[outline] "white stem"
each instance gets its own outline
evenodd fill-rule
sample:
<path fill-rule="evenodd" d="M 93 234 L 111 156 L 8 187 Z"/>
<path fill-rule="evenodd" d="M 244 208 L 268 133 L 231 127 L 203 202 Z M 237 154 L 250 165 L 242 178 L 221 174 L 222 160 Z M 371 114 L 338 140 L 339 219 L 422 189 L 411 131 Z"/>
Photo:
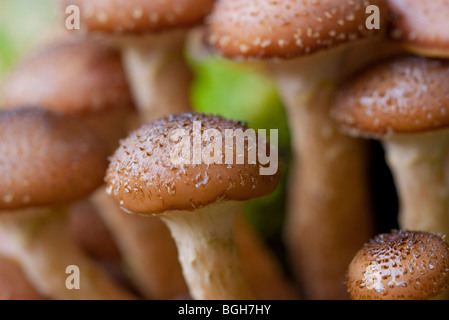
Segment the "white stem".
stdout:
<path fill-rule="evenodd" d="M 307 111 L 315 97 L 323 86 L 334 86 L 342 75 L 342 65 L 345 60 L 346 51 L 341 48 L 315 54 L 305 57 L 283 61 L 271 64 L 271 70 L 283 103 L 284 102 L 289 118 L 290 129 L 292 132 L 292 143 L 295 155 L 298 155 L 300 147 L 298 139 L 301 139 L 301 126 L 297 124 L 302 120 L 302 113 Z"/>
<path fill-rule="evenodd" d="M 113 235 L 118 244 L 132 281 L 145 297 L 155 300 L 173 299 L 189 293 L 183 277 L 181 267 L 177 258 L 178 254 L 176 246 L 166 225 L 157 217 L 149 217 L 126 213 L 122 210 L 112 197 L 107 194 L 104 188 L 101 188 L 90 198 Z"/>
<path fill-rule="evenodd" d="M 306 297 L 312 299 L 347 299 L 347 293 L 343 282 L 347 266 L 357 251 L 373 234 L 373 229 L 368 176 L 366 141 L 350 137 L 341 133 L 330 114 L 336 86 L 346 72 L 344 66 L 349 47 L 342 47 L 276 64 L 272 68 L 278 88 L 287 110 L 292 137 L 293 158 L 287 218 L 285 226 L 285 239 L 293 272 L 303 287 Z"/>
<path fill-rule="evenodd" d="M 449 235 L 449 192 L 446 181 L 445 170 L 447 166 L 447 154 L 449 146 L 449 129 L 433 133 L 393 135 L 384 140 L 387 155 L 387 160 L 395 178 L 401 207 L 399 221 L 401 228 L 412 230 L 438 233 Z"/>
<path fill-rule="evenodd" d="M 189 93 L 192 74 L 190 69 L 185 61 L 183 52 L 186 35 L 186 31 L 182 30 L 181 31 L 169 32 L 140 39 L 132 39 L 121 43 L 123 61 L 135 100 L 138 109 L 144 121 L 151 121 L 170 114 L 185 112 L 191 110 L 191 106 Z"/>
<path fill-rule="evenodd" d="M 4 239 L 8 239 L 9 248 L 4 253 L 18 261 L 27 276 L 41 294 L 56 300 L 111 300 L 134 299 L 132 295 L 118 285 L 111 279 L 92 261 L 76 245 L 70 235 L 64 213 L 57 209 L 29 209 L 17 211 L 2 212 L 0 216 L 0 233 Z M 73 272 L 66 273 L 66 268 L 72 265 L 77 266 L 79 270 L 80 289 L 67 289 L 66 280 Z"/>
<path fill-rule="evenodd" d="M 192 211 L 170 211 L 163 214 L 162 218 L 167 224 L 177 244 L 179 253 L 179 259 L 183 268 L 183 272 L 193 299 L 200 300 L 244 300 L 253 299 L 254 297 L 247 285 L 242 270 L 234 234 L 234 222 L 237 214 L 241 209 L 243 203 L 228 201 L 210 205 Z"/>

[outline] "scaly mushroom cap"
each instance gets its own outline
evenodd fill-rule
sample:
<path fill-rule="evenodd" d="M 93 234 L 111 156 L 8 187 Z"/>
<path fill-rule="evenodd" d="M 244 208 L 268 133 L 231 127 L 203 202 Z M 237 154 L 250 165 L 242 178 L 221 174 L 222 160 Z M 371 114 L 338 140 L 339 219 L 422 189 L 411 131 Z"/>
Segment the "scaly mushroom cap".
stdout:
<path fill-rule="evenodd" d="M 107 165 L 107 151 L 104 146 L 104 142 L 95 135 L 88 126 L 69 118 L 40 109 L 34 108 L 0 112 L 0 210 L 12 210 L 30 207 L 51 206 L 65 204 L 82 198 L 88 195 L 102 184 Z"/>
<path fill-rule="evenodd" d="M 225 159 L 225 130 L 241 129 L 245 131 L 246 127 L 240 123 L 225 119 L 221 117 L 194 113 L 186 113 L 167 117 L 144 126 L 122 141 L 121 145 L 111 159 L 106 178 L 108 185 L 108 191 L 120 204 L 125 210 L 143 214 L 161 213 L 170 210 L 190 210 L 210 204 L 220 200 L 229 200 L 242 201 L 265 195 L 273 191 L 277 186 L 280 176 L 279 169 L 275 175 L 261 175 L 259 171 L 261 164 L 248 164 L 247 160 L 242 164 L 235 164 L 237 152 L 235 148 L 236 140 L 232 148 L 234 153 L 233 164 L 227 165 Z M 191 137 L 187 145 L 191 147 L 190 156 L 194 153 L 194 142 L 193 123 L 197 121 L 201 122 L 201 133 L 206 134 L 207 129 L 216 129 L 221 135 L 223 164 L 212 163 L 190 164 L 177 163 L 173 155 L 178 153 L 181 140 L 175 139 L 173 135 L 178 129 L 186 130 L 183 137 Z M 203 138 L 202 151 L 214 146 L 214 138 Z M 244 154 L 248 155 L 248 148 L 256 147 L 245 143 Z"/>
<path fill-rule="evenodd" d="M 340 44 L 375 35 L 378 30 L 367 30 L 366 21 L 370 17 L 366 13 L 366 8 L 370 5 L 376 5 L 380 10 L 380 17 L 382 21 L 381 30 L 384 29 L 384 20 L 389 16 L 384 0 L 282 0 L 271 1 L 249 0 L 225 0 L 218 1 L 208 21 L 209 29 L 209 41 L 219 53 L 230 58 L 269 58 L 278 57 L 285 58 L 298 56 L 333 47 Z"/>
<path fill-rule="evenodd" d="M 25 59 L 18 65 L 4 83 L 3 95 L 4 107 L 9 108 L 14 108 L 26 106 L 40 106 L 66 114 L 77 116 L 83 116 L 102 111 L 122 110 L 132 112 L 134 104 L 122 64 L 120 54 L 114 49 L 94 41 L 81 40 L 74 38 L 55 43 Z"/>
<path fill-rule="evenodd" d="M 63 0 L 63 7 L 65 8 L 70 5 L 75 5 L 80 8 L 81 20 L 84 30 L 117 34 L 137 34 L 161 31 L 174 28 L 187 27 L 201 23 L 205 17 L 211 10 L 214 0 L 152 0 L 148 1 L 138 0 Z"/>
<path fill-rule="evenodd" d="M 449 126 L 449 84 L 447 80 L 449 76 L 449 61 L 430 59 L 420 57 L 407 56 L 394 58 L 371 67 L 354 77 L 339 90 L 337 96 L 333 114 L 343 129 L 356 135 L 377 136 L 382 136 L 393 133 L 415 133 L 435 130 Z"/>
<path fill-rule="evenodd" d="M 415 0 L 388 0 L 392 12 L 395 18 L 394 21 L 395 29 L 393 33 L 394 37 L 404 42 L 407 48 L 414 52 L 437 57 L 449 57 L 449 35 L 447 31 L 449 28 L 449 0 L 433 0 L 429 1 Z"/>
<path fill-rule="evenodd" d="M 352 299 L 357 300 L 424 300 L 434 297 L 443 291 L 449 284 L 449 248 L 446 242 L 439 236 L 431 233 L 402 231 L 395 230 L 390 233 L 379 235 L 364 246 L 355 256 L 348 269 L 346 285 Z"/>

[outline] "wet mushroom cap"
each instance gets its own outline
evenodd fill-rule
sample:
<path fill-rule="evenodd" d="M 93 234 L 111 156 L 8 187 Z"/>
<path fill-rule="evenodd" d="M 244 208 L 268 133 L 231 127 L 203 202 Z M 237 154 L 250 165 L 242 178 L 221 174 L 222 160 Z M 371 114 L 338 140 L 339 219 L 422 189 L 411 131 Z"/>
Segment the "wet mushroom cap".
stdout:
<path fill-rule="evenodd" d="M 444 55 L 445 57 L 449 56 L 448 50 L 449 48 L 449 36 L 447 32 L 449 25 L 449 1 L 445 0 L 434 0 L 430 1 L 414 0 L 388 0 L 392 12 L 394 17 L 394 26 L 393 37 L 404 42 L 408 46 L 414 48 L 419 52 L 424 50 L 425 53 L 433 53 L 437 56 Z"/>
<path fill-rule="evenodd" d="M 121 60 L 121 56 L 118 51 L 101 43 L 93 41 L 79 39 L 75 37 L 61 40 L 33 54 L 20 62 L 4 82 L 3 99 L 5 108 L 17 108 L 17 106 L 31 106 L 41 107 L 75 116 L 84 116 L 97 112 L 119 110 L 131 112 L 134 108 L 133 100 Z"/>
<path fill-rule="evenodd" d="M 436 234 L 421 232 L 414 232 L 393 230 L 390 234 L 380 234 L 364 246 L 356 255 L 348 268 L 346 284 L 352 299 L 359 300 L 422 300 L 429 299 L 437 295 L 449 285 L 449 248 L 445 240 Z"/>
<path fill-rule="evenodd" d="M 91 32 L 100 32 L 118 34 L 137 34 L 161 31 L 168 29 L 184 27 L 188 27 L 202 22 L 204 18 L 211 10 L 214 0 L 164 0 L 160 1 L 126 0 L 63 0 L 63 9 L 70 5 L 75 5 L 80 8 L 81 20 L 84 30 Z"/>
<path fill-rule="evenodd" d="M 367 15 L 366 8 L 370 5 L 376 5 L 380 10 L 380 17 L 382 21 L 380 28 L 384 29 L 383 21 L 389 16 L 384 0 L 317 0 L 313 1 L 295 0 L 277 1 L 241 0 L 229 0 L 227 1 L 218 1 L 211 15 L 208 19 L 209 31 L 209 41 L 220 54 L 232 58 L 269 58 L 278 57 L 285 58 L 298 56 L 333 47 L 340 44 L 371 36 L 378 33 L 376 29 L 370 31 L 366 26 Z"/>
<path fill-rule="evenodd" d="M 108 191 L 125 210 L 143 214 L 161 213 L 170 210 L 192 210 L 222 200 L 243 201 L 271 193 L 277 186 L 280 176 L 280 169 L 273 175 L 260 175 L 260 163 L 250 164 L 246 157 L 243 164 L 236 164 L 236 158 L 240 153 L 236 150 L 237 138 L 227 148 L 225 140 L 225 130 L 241 129 L 243 133 L 247 128 L 241 123 L 225 119 L 221 117 L 194 113 L 185 113 L 170 116 L 143 126 L 124 139 L 115 154 L 111 157 L 106 179 L 108 186 Z M 199 164 L 193 164 L 195 151 L 194 146 L 195 133 L 193 123 L 201 123 L 201 134 L 203 134 L 202 149 L 203 154 L 215 147 L 214 141 L 220 141 L 222 146 L 215 149 L 220 150 L 222 155 L 221 164 L 214 160 L 213 163 L 206 164 L 203 157 Z M 179 146 L 190 146 L 189 156 L 181 159 Z M 224 157 L 226 153 L 225 149 L 230 149 L 234 156 L 230 164 Z M 216 139 L 206 134 L 209 129 L 216 130 L 220 135 Z M 248 149 L 256 147 L 252 144 L 245 143 L 243 154 L 248 156 Z M 191 139 L 185 144 L 181 141 L 188 141 L 182 137 Z M 190 164 L 184 161 L 189 160 Z"/>
<path fill-rule="evenodd" d="M 356 135 L 380 137 L 393 133 L 417 133 L 440 129 L 449 126 L 449 84 L 447 80 L 449 76 L 449 61 L 423 58 L 424 57 L 406 56 L 392 59 L 372 66 L 350 80 L 338 91 L 333 115 L 343 129 Z"/>
<path fill-rule="evenodd" d="M 41 109 L 30 108 L 5 111 L 0 111 L 0 182 L 0 210 L 13 210 L 31 207 L 52 206 L 60 205 L 83 198 L 88 195 L 102 184 L 107 165 L 107 150 L 102 139 L 92 132 L 90 127 L 70 118 Z"/>

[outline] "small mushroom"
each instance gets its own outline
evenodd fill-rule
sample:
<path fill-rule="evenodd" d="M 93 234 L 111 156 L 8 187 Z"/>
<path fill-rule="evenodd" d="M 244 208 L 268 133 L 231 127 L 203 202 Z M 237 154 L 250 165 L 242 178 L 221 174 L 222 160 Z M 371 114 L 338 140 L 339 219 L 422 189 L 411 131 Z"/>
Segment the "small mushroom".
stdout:
<path fill-rule="evenodd" d="M 400 204 L 399 223 L 401 229 L 418 230 L 449 235 L 449 191 L 445 178 L 446 160 L 449 149 L 449 100 L 447 84 L 449 73 L 449 61 L 412 56 L 401 56 L 374 65 L 351 79 L 339 90 L 333 113 L 336 120 L 344 131 L 355 136 L 378 139 L 382 142 L 386 150 L 387 161 L 392 171 L 399 195 Z"/>
<path fill-rule="evenodd" d="M 355 256 L 348 268 L 346 284 L 352 300 L 426 300 L 435 298 L 449 286 L 449 248 L 445 240 L 436 234 L 418 231 L 393 230 L 391 233 L 378 235 L 364 246 Z"/>
<path fill-rule="evenodd" d="M 354 66 L 348 67 L 347 57 L 353 49 L 375 39 L 381 43 L 375 35 L 383 36 L 384 22 L 388 15 L 384 1 L 341 0 L 297 1 L 221 0 L 217 2 L 208 21 L 209 42 L 217 53 L 234 60 L 264 61 L 270 70 L 287 110 L 292 137 L 293 159 L 285 238 L 293 273 L 305 292 L 306 297 L 313 299 L 344 299 L 348 297 L 342 283 L 347 265 L 355 252 L 373 233 L 369 185 L 367 171 L 367 146 L 365 142 L 340 133 L 329 113 L 336 86 L 348 72 L 353 71 Z M 367 29 L 365 25 L 367 17 L 366 10 L 369 5 L 375 5 L 380 9 L 381 31 Z M 377 57 L 377 50 L 370 54 Z M 350 238 L 347 230 L 352 230 Z M 356 63 L 362 64 L 364 58 Z"/>
<path fill-rule="evenodd" d="M 66 214 L 67 205 L 87 197 L 102 184 L 107 164 L 106 158 L 107 152 L 104 142 L 89 126 L 71 118 L 38 108 L 0 111 L 0 194 L 0 222 L 1 252 L 6 257 L 16 260 L 38 292 L 51 299 L 134 299 L 132 295 L 114 282 L 75 244 L 67 227 Z M 69 275 L 65 272 L 69 266 L 76 266 L 79 271 L 80 288 L 71 291 L 66 282 Z"/>
<path fill-rule="evenodd" d="M 189 89 L 192 73 L 184 58 L 183 48 L 186 35 L 190 27 L 201 23 L 212 7 L 214 0 L 179 0 L 157 1 L 130 0 L 126 1 L 111 0 L 105 1 L 76 0 L 63 0 L 62 6 L 76 5 L 80 8 L 82 33 L 91 37 L 97 37 L 113 43 L 121 49 L 124 62 L 137 106 L 144 123 L 174 113 L 186 112 L 192 110 L 189 95 Z"/>
<path fill-rule="evenodd" d="M 279 178 L 279 171 L 273 175 L 260 175 L 260 164 L 236 164 L 235 160 L 248 154 L 248 150 L 255 147 L 252 143 L 246 144 L 243 151 L 236 148 L 237 141 L 229 145 L 225 143 L 226 130 L 247 130 L 242 124 L 220 117 L 191 113 L 170 116 L 144 126 L 122 141 L 121 146 L 112 157 L 107 173 L 108 193 L 112 195 L 125 211 L 146 215 L 159 215 L 167 225 L 176 242 L 184 275 L 193 299 L 253 299 L 255 296 L 245 281 L 234 235 L 234 220 L 246 200 L 265 195 L 273 191 L 277 185 Z M 196 131 L 214 133 L 213 137 L 202 141 L 192 153 L 195 158 L 213 150 L 221 152 L 222 163 L 217 163 L 217 157 L 212 163 L 190 159 L 175 156 L 179 150 L 179 129 L 190 142 L 181 144 L 185 146 L 192 146 L 192 136 Z M 232 150 L 233 162 L 229 163 L 224 160 L 225 154 Z M 201 131 L 194 128 L 194 124 L 201 123 Z"/>

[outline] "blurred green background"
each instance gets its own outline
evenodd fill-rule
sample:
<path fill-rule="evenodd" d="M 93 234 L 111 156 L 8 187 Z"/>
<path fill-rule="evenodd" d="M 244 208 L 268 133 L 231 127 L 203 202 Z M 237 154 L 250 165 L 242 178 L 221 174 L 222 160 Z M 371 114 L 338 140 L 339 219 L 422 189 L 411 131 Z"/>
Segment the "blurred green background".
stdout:
<path fill-rule="evenodd" d="M 43 36 L 57 23 L 55 4 L 57 0 L 0 0 L 0 83 L 7 73 L 20 58 Z"/>
<path fill-rule="evenodd" d="M 206 57 L 198 61 L 190 57 L 190 61 L 196 76 L 192 89 L 192 99 L 196 110 L 207 113 L 218 114 L 232 119 L 246 121 L 251 128 L 258 129 L 279 129 L 279 148 L 282 165 L 283 179 L 277 190 L 270 196 L 252 201 L 247 207 L 248 215 L 254 225 L 258 228 L 268 241 L 277 241 L 281 244 L 280 233 L 283 222 L 285 207 L 286 179 L 288 172 L 290 153 L 290 139 L 285 112 L 274 85 L 258 67 L 238 64 L 216 57 Z M 57 18 L 56 9 L 56 0 L 0 0 L 0 84 L 17 62 L 32 49 L 37 42 L 63 21 Z"/>

